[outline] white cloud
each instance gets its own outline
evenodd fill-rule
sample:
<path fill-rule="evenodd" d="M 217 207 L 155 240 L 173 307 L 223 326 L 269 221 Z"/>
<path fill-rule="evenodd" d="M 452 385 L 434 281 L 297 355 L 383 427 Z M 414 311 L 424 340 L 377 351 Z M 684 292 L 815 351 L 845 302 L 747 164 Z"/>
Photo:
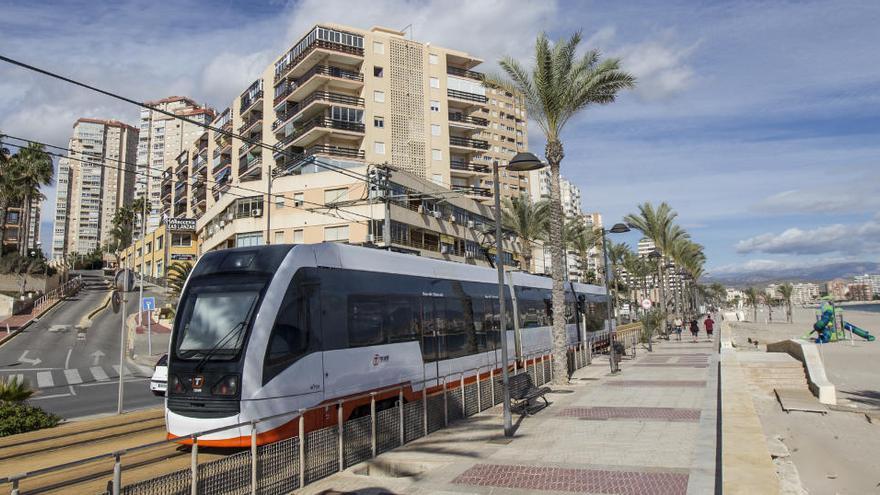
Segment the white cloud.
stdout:
<path fill-rule="evenodd" d="M 880 252 L 880 213 L 874 218 L 861 224 L 854 225 L 836 224 L 818 227 L 814 229 L 805 230 L 798 228 L 790 228 L 778 234 L 766 233 L 743 240 L 736 244 L 736 251 L 741 254 L 756 253 L 799 255 L 812 255 L 830 253 L 838 253 L 851 255 Z"/>
<path fill-rule="evenodd" d="M 687 61 L 698 45 L 682 46 L 675 41 L 671 31 L 663 34 L 657 39 L 649 40 L 638 43 L 625 45 L 615 52 L 615 56 L 621 57 L 623 67 L 634 75 L 639 81 L 634 91 L 644 99 L 651 101 L 662 100 L 683 92 L 691 86 L 695 79 L 695 71 Z"/>

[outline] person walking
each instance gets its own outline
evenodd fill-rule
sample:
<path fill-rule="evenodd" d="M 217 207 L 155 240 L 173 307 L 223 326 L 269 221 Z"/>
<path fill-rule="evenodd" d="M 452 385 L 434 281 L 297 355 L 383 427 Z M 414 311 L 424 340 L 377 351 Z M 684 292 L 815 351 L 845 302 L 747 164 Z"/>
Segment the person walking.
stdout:
<path fill-rule="evenodd" d="M 690 325 L 690 331 L 692 334 L 693 339 L 692 342 L 696 344 L 699 331 L 699 327 L 697 321 L 698 320 L 691 320 Z"/>
<path fill-rule="evenodd" d="M 714 326 L 715 322 L 712 318 L 712 314 L 708 314 L 704 321 L 704 324 L 708 339 L 711 341 L 713 337 Z"/>
<path fill-rule="evenodd" d="M 681 341 L 681 337 L 683 330 L 683 322 L 682 318 L 677 316 L 674 320 L 673 323 L 673 328 L 676 335 L 678 341 Z"/>

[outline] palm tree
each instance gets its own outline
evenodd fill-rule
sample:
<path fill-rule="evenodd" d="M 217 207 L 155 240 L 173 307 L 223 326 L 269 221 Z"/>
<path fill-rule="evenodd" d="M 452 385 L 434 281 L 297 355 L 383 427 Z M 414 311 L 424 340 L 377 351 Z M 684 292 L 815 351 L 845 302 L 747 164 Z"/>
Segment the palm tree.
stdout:
<path fill-rule="evenodd" d="M 532 249 L 535 242 L 545 238 L 546 227 L 548 222 L 549 204 L 546 200 L 533 203 L 524 195 L 508 198 L 503 198 L 502 207 L 502 219 L 504 226 L 516 233 L 522 247 L 522 255 L 528 272 L 532 272 Z"/>
<path fill-rule="evenodd" d="M 789 324 L 793 322 L 792 313 L 792 303 L 793 287 L 791 283 L 785 283 L 778 287 L 779 292 L 785 305 L 786 313 L 786 320 Z"/>
<path fill-rule="evenodd" d="M 172 297 L 178 297 L 182 291 L 183 287 L 191 272 L 193 267 L 192 263 L 184 262 L 176 262 L 168 265 L 166 272 L 166 276 L 170 293 Z"/>
<path fill-rule="evenodd" d="M 564 157 L 564 149 L 561 137 L 566 124 L 577 114 L 591 105 L 613 103 L 620 91 L 635 86 L 635 77 L 620 69 L 620 60 L 612 58 L 602 61 L 598 50 L 587 50 L 582 57 L 577 57 L 577 50 L 582 38 L 580 31 L 567 40 L 561 40 L 552 46 L 546 34 L 540 34 L 535 43 L 535 63 L 531 73 L 517 61 L 505 56 L 499 63 L 507 77 L 487 76 L 485 82 L 488 86 L 499 87 L 509 92 L 522 95 L 529 115 L 541 129 L 546 139 L 545 154 L 551 173 L 550 196 L 550 242 L 553 284 L 552 293 L 553 319 L 554 380 L 558 385 L 567 382 L 564 280 L 564 247 L 562 235 L 563 219 L 559 180 L 561 163 Z"/>
<path fill-rule="evenodd" d="M 5 402 L 21 402 L 31 397 L 34 392 L 23 379 L 21 382 L 17 377 L 9 376 L 3 379 L 0 379 L 0 401 Z"/>
<path fill-rule="evenodd" d="M 11 158 L 12 166 L 11 174 L 15 181 L 24 203 L 22 208 L 24 212 L 23 239 L 26 240 L 32 226 L 32 203 L 34 199 L 42 201 L 45 197 L 40 190 L 40 186 L 48 186 L 52 184 L 54 173 L 52 158 L 45 152 L 43 144 L 29 143 L 27 147 L 21 149 Z M 20 243 L 22 253 L 26 253 L 29 248 L 36 248 L 36 236 L 34 236 L 32 245 L 28 246 L 26 242 Z"/>
<path fill-rule="evenodd" d="M 746 304 L 753 307 L 753 321 L 757 323 L 757 308 L 761 301 L 760 292 L 754 287 L 748 287 L 745 291 Z"/>
<path fill-rule="evenodd" d="M 581 222 L 577 223 L 583 227 L 575 231 L 570 228 L 565 228 L 568 235 L 566 243 L 568 248 L 577 253 L 579 269 L 582 275 L 581 281 L 586 283 L 590 279 L 589 274 L 588 261 L 591 250 L 598 247 L 601 241 L 601 231 L 597 229 L 591 229 Z"/>
<path fill-rule="evenodd" d="M 665 268 L 664 260 L 670 258 L 672 246 L 681 239 L 687 237 L 687 233 L 674 223 L 677 214 L 667 203 L 663 202 L 655 209 L 651 202 L 646 202 L 638 206 L 639 213 L 626 215 L 623 220 L 633 228 L 639 231 L 647 238 L 654 242 L 656 251 L 662 256 L 658 261 L 660 307 L 661 311 L 668 319 L 669 315 L 667 304 Z M 661 332 L 665 334 L 668 321 L 661 326 Z"/>

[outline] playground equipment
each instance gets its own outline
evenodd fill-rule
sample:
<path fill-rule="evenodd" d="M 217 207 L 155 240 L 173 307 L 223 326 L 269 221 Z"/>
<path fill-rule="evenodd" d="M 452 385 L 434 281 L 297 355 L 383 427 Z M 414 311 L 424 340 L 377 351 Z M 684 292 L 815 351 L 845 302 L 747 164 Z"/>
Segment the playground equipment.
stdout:
<path fill-rule="evenodd" d="M 875 337 L 865 330 L 843 320 L 843 309 L 834 305 L 830 300 L 824 300 L 817 315 L 817 320 L 812 329 L 804 338 L 811 338 L 812 334 L 816 332 L 815 342 L 818 344 L 846 340 L 846 331 L 850 331 L 850 340 L 852 339 L 852 335 L 856 335 L 868 341 L 874 341 Z"/>
<path fill-rule="evenodd" d="M 871 334 L 867 331 L 857 326 L 845 321 L 844 320 L 843 325 L 845 329 L 862 338 L 868 341 L 875 341 L 875 336 Z"/>

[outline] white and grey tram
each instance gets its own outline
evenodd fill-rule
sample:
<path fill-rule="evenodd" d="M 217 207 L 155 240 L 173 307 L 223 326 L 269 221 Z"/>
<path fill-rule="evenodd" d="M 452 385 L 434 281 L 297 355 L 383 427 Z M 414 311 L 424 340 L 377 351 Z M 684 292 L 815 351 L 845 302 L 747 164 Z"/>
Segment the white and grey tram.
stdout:
<path fill-rule="evenodd" d="M 491 368 L 500 373 L 500 327 L 497 272 L 493 269 L 335 243 L 303 245 L 277 245 L 206 252 L 195 266 L 182 292 L 170 342 L 166 420 L 169 437 L 185 442 L 192 433 L 225 427 L 287 412 L 293 413 L 258 424 L 258 442 L 263 444 L 298 435 L 298 411 L 327 403 L 304 416 L 307 431 L 337 422 L 336 404 L 342 399 L 402 386 L 407 401 L 441 389 L 443 376 L 480 368 L 485 377 Z M 520 357 L 551 348 L 551 279 L 512 271 L 507 276 L 507 321 L 510 367 L 517 356 L 515 342 L 520 341 Z M 605 289 L 591 285 L 567 284 L 566 314 L 569 343 L 577 342 L 585 333 L 605 328 Z M 235 447 L 250 445 L 250 425 L 199 437 L 200 445 Z M 343 414 L 346 419 L 363 412 L 363 405 L 354 400 L 345 402 Z M 376 400 L 396 400 L 398 391 L 392 391 Z"/>

